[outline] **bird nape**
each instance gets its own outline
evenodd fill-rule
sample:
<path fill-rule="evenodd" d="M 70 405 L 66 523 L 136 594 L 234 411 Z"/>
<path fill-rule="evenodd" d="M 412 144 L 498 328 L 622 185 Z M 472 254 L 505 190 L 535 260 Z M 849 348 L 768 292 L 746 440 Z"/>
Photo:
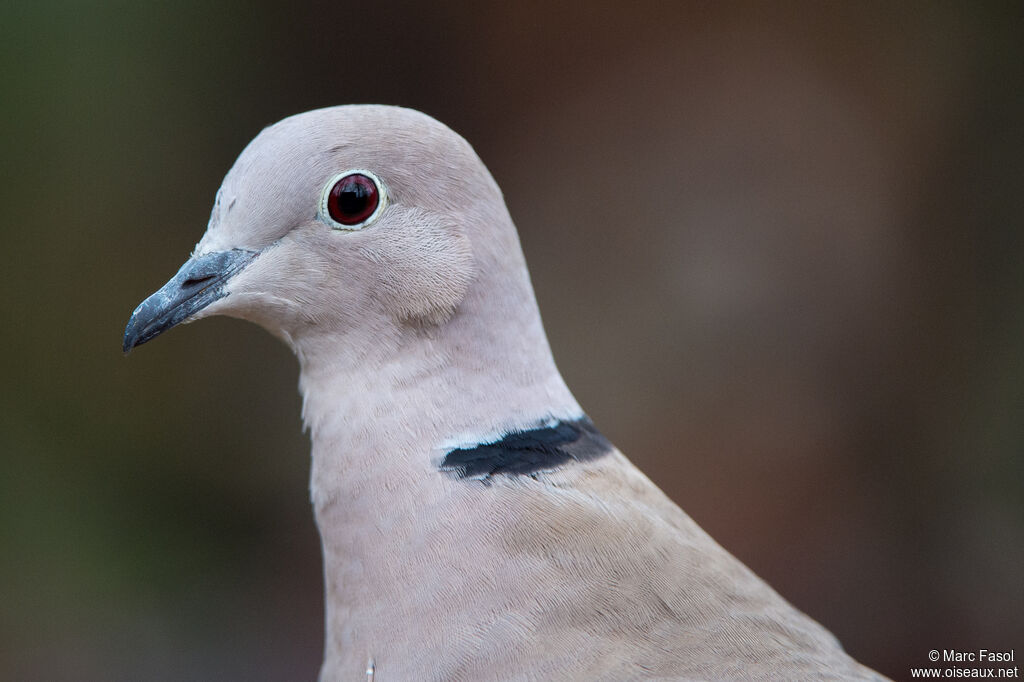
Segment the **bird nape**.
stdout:
<path fill-rule="evenodd" d="M 371 671 L 381 679 L 880 679 L 878 674 L 851 659 L 828 631 L 796 609 L 716 543 L 595 429 L 568 390 L 551 357 L 516 231 L 496 183 L 467 142 L 431 117 L 408 109 L 367 105 L 328 108 L 295 115 L 265 129 L 245 148 L 222 182 L 206 233 L 177 275 L 135 309 L 124 335 L 125 352 L 184 321 L 219 314 L 251 320 L 285 341 L 299 357 L 304 419 L 312 439 L 311 490 L 325 561 L 326 630 L 321 680 L 352 679 Z"/>

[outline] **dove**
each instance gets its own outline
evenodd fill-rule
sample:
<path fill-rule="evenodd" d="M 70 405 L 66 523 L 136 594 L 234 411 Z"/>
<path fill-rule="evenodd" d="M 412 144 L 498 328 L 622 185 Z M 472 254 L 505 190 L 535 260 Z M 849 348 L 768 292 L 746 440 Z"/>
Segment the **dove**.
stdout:
<path fill-rule="evenodd" d="M 432 117 L 409 109 L 379 105 L 347 105 L 300 113 L 263 129 L 241 153 L 218 191 L 206 232 L 177 274 L 136 308 L 123 335 L 126 352 L 177 325 L 218 314 L 252 321 L 284 341 L 299 359 L 303 422 L 311 438 L 310 496 L 322 542 L 325 586 L 325 638 L 320 680 L 884 679 L 849 656 L 830 632 L 794 607 L 710 537 L 600 433 L 578 404 L 557 369 L 544 331 L 517 232 L 498 186 L 468 142 Z"/>

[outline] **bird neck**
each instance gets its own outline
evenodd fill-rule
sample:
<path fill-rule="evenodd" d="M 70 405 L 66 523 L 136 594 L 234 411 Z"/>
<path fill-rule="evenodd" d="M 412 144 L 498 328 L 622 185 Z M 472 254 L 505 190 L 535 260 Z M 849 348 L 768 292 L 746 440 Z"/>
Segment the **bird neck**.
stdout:
<path fill-rule="evenodd" d="M 459 447 L 498 440 L 502 434 L 549 419 L 577 419 L 581 412 L 554 365 L 536 310 L 498 311 L 489 319 L 469 300 L 442 328 L 379 329 L 372 339 L 334 338 L 299 347 L 304 418 L 312 439 L 311 493 L 323 547 L 326 590 L 326 659 L 363 654 L 361 642 L 385 640 L 386 635 L 376 628 L 390 628 L 391 637 L 402 625 L 393 617 L 414 605 L 404 603 L 418 593 L 402 586 L 422 583 L 430 572 L 429 557 L 441 554 L 448 532 L 460 537 L 479 537 L 487 530 L 475 527 L 488 517 L 478 511 L 478 489 L 442 470 L 439 465 L 446 452 Z M 381 616 L 382 604 L 389 604 L 391 616 Z M 430 529 L 446 528 L 443 536 Z"/>
<path fill-rule="evenodd" d="M 508 267 L 503 275 L 497 268 L 485 269 L 451 318 L 442 324 L 426 326 L 405 323 L 381 316 L 348 330 L 331 330 L 321 335 L 304 338 L 294 345 L 300 361 L 304 422 L 311 434 L 315 456 L 326 460 L 316 464 L 335 467 L 367 466 L 374 457 L 397 458 L 396 450 L 418 459 L 413 466 L 428 464 L 423 448 L 436 449 L 532 425 L 547 418 L 578 418 L 582 412 L 556 369 L 525 267 Z"/>
<path fill-rule="evenodd" d="M 308 364 L 302 368 L 303 416 L 312 439 L 312 467 L 311 492 L 318 511 L 330 505 L 375 505 L 384 513 L 396 503 L 445 480 L 439 463 L 453 449 L 500 440 L 503 435 L 555 419 L 578 419 L 582 413 L 547 353 L 532 362 L 513 356 L 477 357 L 464 350 L 457 357 L 442 339 L 427 336 L 408 343 L 398 360 L 371 363 L 342 372 L 338 366 Z"/>
<path fill-rule="evenodd" d="M 300 358 L 304 421 L 310 432 L 313 446 L 312 496 L 318 506 L 340 498 L 358 504 L 359 492 L 386 484 L 395 496 L 414 491 L 397 491 L 395 482 L 420 476 L 430 485 L 442 478 L 437 465 L 447 450 L 500 438 L 506 432 L 533 426 L 547 419 L 577 419 L 582 413 L 555 366 L 527 279 L 512 308 L 495 308 L 486 291 L 471 293 L 447 323 L 426 328 L 381 320 L 371 332 L 368 324 L 351 333 L 307 339 L 295 347 Z M 484 279 L 478 284 L 486 290 L 496 283 Z"/>
<path fill-rule="evenodd" d="M 450 347 L 443 338 L 428 336 L 406 340 L 398 357 L 374 362 L 365 357 L 358 367 L 343 367 L 343 363 L 303 363 L 300 384 L 303 397 L 303 419 L 310 432 L 317 466 L 347 469 L 353 466 L 368 467 L 376 459 L 415 458 L 403 463 L 413 467 L 430 466 L 443 448 L 474 444 L 552 418 L 574 419 L 582 414 L 546 350 L 531 359 L 515 354 L 515 348 L 490 347 L 488 354 Z"/>

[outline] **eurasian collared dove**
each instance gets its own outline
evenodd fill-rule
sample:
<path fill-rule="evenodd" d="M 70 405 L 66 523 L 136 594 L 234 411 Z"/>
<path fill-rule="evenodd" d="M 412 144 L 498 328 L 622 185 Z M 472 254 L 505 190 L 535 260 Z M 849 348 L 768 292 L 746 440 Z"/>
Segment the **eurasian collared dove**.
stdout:
<path fill-rule="evenodd" d="M 135 310 L 124 334 L 126 351 L 183 322 L 219 313 L 254 321 L 284 340 L 300 359 L 304 422 L 312 438 L 311 495 L 323 545 L 326 588 L 326 637 L 321 679 L 434 680 L 537 679 L 879 679 L 878 675 L 849 657 L 831 634 L 787 602 L 715 542 L 593 427 L 562 380 L 549 349 L 516 232 L 497 185 L 468 143 L 434 119 L 412 110 L 382 106 L 341 106 L 295 115 L 265 129 L 242 152 L 218 192 L 207 231 L 179 273 Z"/>

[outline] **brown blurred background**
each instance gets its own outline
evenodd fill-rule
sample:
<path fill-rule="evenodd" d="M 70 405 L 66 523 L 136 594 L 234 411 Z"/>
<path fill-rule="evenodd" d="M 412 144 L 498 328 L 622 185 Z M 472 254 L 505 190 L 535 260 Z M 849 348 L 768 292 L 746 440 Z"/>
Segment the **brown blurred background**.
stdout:
<path fill-rule="evenodd" d="M 800 608 L 832 629 L 854 657 L 903 679 L 934 648 L 1024 649 L 1024 8 L 1020 3 L 708 3 L 234 2 L 21 2 L 0 8 L 3 233 L 0 442 L 0 678 L 6 680 L 301 680 L 316 676 L 322 647 L 321 561 L 307 493 L 308 443 L 300 428 L 297 365 L 285 347 L 255 327 L 222 318 L 177 330 L 124 359 L 119 339 L 132 307 L 172 275 L 202 233 L 219 182 L 243 146 L 264 126 L 294 112 L 350 101 L 410 105 L 437 117 L 471 140 L 502 186 L 518 226 L 554 351 L 568 382 L 598 426 L 713 535 Z"/>

